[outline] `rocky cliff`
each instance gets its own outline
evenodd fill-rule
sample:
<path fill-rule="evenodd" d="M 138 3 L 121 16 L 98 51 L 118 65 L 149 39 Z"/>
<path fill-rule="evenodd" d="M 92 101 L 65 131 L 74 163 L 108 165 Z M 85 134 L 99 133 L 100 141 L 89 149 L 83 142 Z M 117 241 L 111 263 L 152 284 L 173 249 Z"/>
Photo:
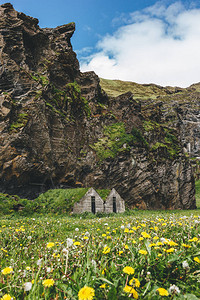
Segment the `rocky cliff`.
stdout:
<path fill-rule="evenodd" d="M 127 82 L 116 80 L 111 80 L 101 79 L 101 86 L 106 91 L 109 96 L 118 96 L 120 93 L 130 91 L 133 93 L 133 99 L 140 101 L 141 105 L 141 110 L 145 111 L 146 107 L 153 103 L 159 105 L 162 111 L 162 123 L 173 129 L 175 127 L 178 133 L 178 137 L 184 152 L 190 159 L 196 179 L 200 179 L 200 83 L 194 84 L 187 88 L 171 87 L 164 87 L 153 84 L 139 84 L 132 82 Z"/>
<path fill-rule="evenodd" d="M 54 29 L 41 29 L 38 25 L 38 20 L 15 11 L 11 4 L 0 5 L 0 132 L 0 191 L 31 198 L 52 187 L 75 187 L 82 186 L 86 187 L 105 188 L 115 187 L 125 200 L 129 207 L 135 207 L 153 209 L 195 208 L 195 200 L 194 177 L 189 158 L 184 153 L 182 140 L 179 133 L 183 131 L 183 124 L 177 127 L 177 121 L 173 116 L 167 120 L 166 113 L 170 116 L 171 106 L 167 108 L 161 99 L 154 101 L 155 97 L 142 101 L 135 98 L 133 93 L 129 92 L 116 97 L 110 97 L 102 90 L 98 76 L 94 72 L 80 73 L 79 64 L 70 42 L 71 37 L 75 29 L 74 22 Z"/>

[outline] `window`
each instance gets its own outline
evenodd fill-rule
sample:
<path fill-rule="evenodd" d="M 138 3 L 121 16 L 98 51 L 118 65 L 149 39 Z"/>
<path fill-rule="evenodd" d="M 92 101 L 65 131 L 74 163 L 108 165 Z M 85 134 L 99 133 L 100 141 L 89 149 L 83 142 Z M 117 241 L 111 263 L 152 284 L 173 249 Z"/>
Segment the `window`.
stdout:
<path fill-rule="evenodd" d="M 116 213 L 117 212 L 116 201 L 116 197 L 113 197 L 113 212 Z"/>
<path fill-rule="evenodd" d="M 96 214 L 94 213 L 96 213 L 95 200 L 95 196 L 91 196 L 91 205 L 92 213 Z"/>

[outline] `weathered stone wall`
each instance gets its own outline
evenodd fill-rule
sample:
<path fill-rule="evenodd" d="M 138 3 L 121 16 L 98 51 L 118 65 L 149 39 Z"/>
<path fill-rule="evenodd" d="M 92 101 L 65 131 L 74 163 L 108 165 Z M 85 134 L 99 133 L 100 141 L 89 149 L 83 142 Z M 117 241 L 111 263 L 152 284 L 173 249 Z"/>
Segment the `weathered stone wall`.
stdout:
<path fill-rule="evenodd" d="M 91 202 L 91 198 L 92 196 L 95 197 L 95 207 L 96 213 L 105 211 L 104 210 L 104 205 L 103 201 L 97 192 L 92 188 L 88 190 L 88 191 L 82 199 L 74 204 L 73 213 L 79 213 L 88 212 L 92 212 Z"/>
<path fill-rule="evenodd" d="M 117 192 L 115 189 L 112 189 L 105 202 L 104 207 L 105 210 L 103 210 L 107 213 L 112 213 L 113 211 L 113 197 L 116 197 L 116 213 L 121 213 L 125 211 L 125 202 Z"/>

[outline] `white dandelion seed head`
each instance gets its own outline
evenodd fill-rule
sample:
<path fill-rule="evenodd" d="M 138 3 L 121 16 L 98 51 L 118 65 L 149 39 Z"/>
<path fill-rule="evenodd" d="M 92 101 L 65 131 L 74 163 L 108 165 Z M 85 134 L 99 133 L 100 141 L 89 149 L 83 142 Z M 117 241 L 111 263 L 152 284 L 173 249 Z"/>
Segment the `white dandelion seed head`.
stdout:
<path fill-rule="evenodd" d="M 189 265 L 187 261 L 183 261 L 182 263 L 182 267 L 185 269 L 189 269 Z"/>
<path fill-rule="evenodd" d="M 42 265 L 42 259 L 40 259 L 37 261 L 37 265 L 40 266 Z"/>
<path fill-rule="evenodd" d="M 169 289 L 169 293 L 173 293 L 180 294 L 180 289 L 175 285 L 171 285 Z"/>
<path fill-rule="evenodd" d="M 31 282 L 27 282 L 25 283 L 24 284 L 24 291 L 30 291 L 32 287 L 32 283 Z"/>
<path fill-rule="evenodd" d="M 67 238 L 67 247 L 71 247 L 73 244 L 73 239 L 69 238 Z"/>

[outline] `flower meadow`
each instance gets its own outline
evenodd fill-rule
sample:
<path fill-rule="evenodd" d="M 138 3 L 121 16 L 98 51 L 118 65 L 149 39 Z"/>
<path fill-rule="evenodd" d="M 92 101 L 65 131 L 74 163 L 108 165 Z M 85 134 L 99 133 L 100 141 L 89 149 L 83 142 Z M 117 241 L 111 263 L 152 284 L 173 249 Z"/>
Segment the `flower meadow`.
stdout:
<path fill-rule="evenodd" d="M 5 216 L 0 219 L 0 300 L 23 299 L 77 299 L 81 300 L 108 299 L 200 299 L 200 216 L 198 211 L 185 214 L 176 212 L 136 212 L 129 215 L 117 215 L 109 217 L 93 218 L 77 216 L 49 216 L 23 217 Z"/>

